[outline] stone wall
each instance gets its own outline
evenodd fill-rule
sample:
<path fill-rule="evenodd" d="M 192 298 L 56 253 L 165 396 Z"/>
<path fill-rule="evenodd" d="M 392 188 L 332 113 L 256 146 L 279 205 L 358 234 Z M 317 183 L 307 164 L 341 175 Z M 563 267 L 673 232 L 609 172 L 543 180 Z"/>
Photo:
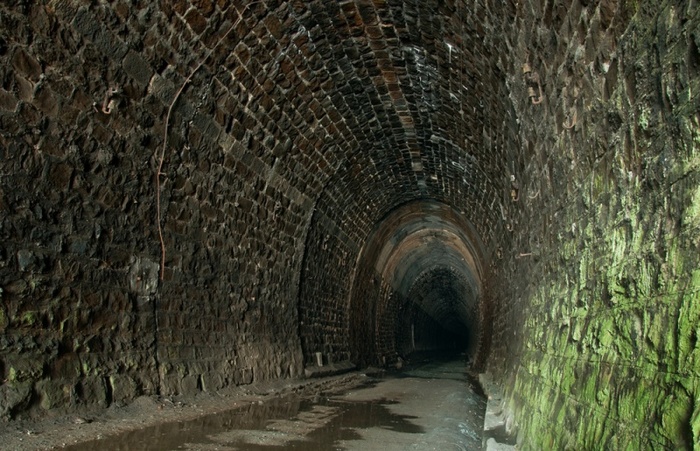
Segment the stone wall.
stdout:
<path fill-rule="evenodd" d="M 697 340 L 700 322 L 699 221 L 700 117 L 698 63 L 700 12 L 694 2 L 570 1 L 566 2 L 521 2 L 517 14 L 517 30 L 512 40 L 509 86 L 521 127 L 520 135 L 527 165 L 516 177 L 520 185 L 520 225 L 514 232 L 514 248 L 504 261 L 504 284 L 495 288 L 498 299 L 491 370 L 502 378 L 524 449 L 678 449 L 700 444 L 700 346 Z M 534 105 L 527 95 L 537 73 L 543 101 Z"/>
<path fill-rule="evenodd" d="M 306 59 L 296 59 L 284 49 L 304 49 L 306 41 L 279 34 L 282 22 L 297 27 L 289 7 L 255 9 L 254 4 L 222 10 L 212 3 L 147 5 L 119 2 L 90 5 L 67 1 L 51 1 L 30 5 L 6 3 L 0 8 L 0 80 L 0 178 L 0 286 L 2 290 L 0 357 L 2 416 L 40 409 L 102 405 L 127 401 L 140 394 L 183 394 L 271 378 L 300 375 L 302 367 L 296 304 L 306 228 L 311 214 L 313 186 L 320 186 L 320 153 L 301 151 L 315 138 L 298 132 L 296 127 L 314 131 L 315 117 L 302 116 L 295 104 L 302 94 L 293 89 L 308 72 Z"/>
<path fill-rule="evenodd" d="M 350 360 L 351 347 L 349 345 L 351 331 L 350 320 L 352 314 L 348 308 L 348 299 L 350 291 L 350 281 L 355 269 L 357 254 L 356 244 L 337 230 L 333 229 L 329 222 L 325 222 L 329 226 L 325 230 L 319 227 L 313 227 L 307 239 L 299 304 L 300 325 L 299 325 L 305 364 L 312 364 L 315 360 L 315 353 L 322 352 L 325 362 L 335 362 Z M 346 280 L 345 285 L 339 286 L 333 283 L 338 280 Z M 324 220 L 315 218 L 314 224 Z"/>
<path fill-rule="evenodd" d="M 289 2 L 270 0 L 228 4 L 205 0 L 152 3 L 124 0 L 86 4 L 69 0 L 47 0 L 40 2 L 4 2 L 0 10 L 0 284 L 2 300 L 0 318 L 1 416 L 12 416 L 55 408 L 78 408 L 126 402 L 140 394 L 186 394 L 264 379 L 297 375 L 319 349 L 336 361 L 364 351 L 348 343 L 381 335 L 385 352 L 391 353 L 393 303 L 382 312 L 389 322 L 353 335 L 350 296 L 353 286 L 367 288 L 367 305 L 378 306 L 392 294 L 376 274 L 355 267 L 359 253 L 375 226 L 398 206 L 425 198 L 451 206 L 461 215 L 479 215 L 473 226 L 493 250 L 505 229 L 501 199 L 507 197 L 506 154 L 516 131 L 499 63 L 500 34 L 487 35 L 480 23 L 488 7 L 479 2 L 465 24 L 466 5 L 449 2 Z M 373 362 L 377 353 L 360 357 Z"/>

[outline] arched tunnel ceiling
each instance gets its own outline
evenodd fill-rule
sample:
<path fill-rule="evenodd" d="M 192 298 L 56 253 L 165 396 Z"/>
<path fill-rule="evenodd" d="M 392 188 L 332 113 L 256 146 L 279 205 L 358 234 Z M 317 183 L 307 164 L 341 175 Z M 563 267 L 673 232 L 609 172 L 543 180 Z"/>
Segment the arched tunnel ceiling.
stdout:
<path fill-rule="evenodd" d="M 536 450 L 579 440 L 598 447 L 683 448 L 698 438 L 697 380 L 698 322 L 698 242 L 698 89 L 700 7 L 690 1 L 413 0 L 43 1 L 0 2 L 0 287 L 1 371 L 7 379 L 0 415 L 30 417 L 46 408 L 90 409 L 145 394 L 178 395 L 300 374 L 318 351 L 333 362 L 383 363 L 410 347 L 415 312 L 401 311 L 404 293 L 428 312 L 415 323 L 427 336 L 471 310 L 455 310 L 474 286 L 482 293 L 475 368 L 488 364 L 518 406 L 514 421 Z M 607 398 L 626 408 L 600 409 L 601 397 L 586 383 L 598 380 L 612 388 Z M 403 208 L 415 208 L 416 220 L 405 218 L 382 231 Z M 66 381 L 83 394 L 77 406 Z M 530 415 L 544 405 L 559 406 L 553 411 Z M 582 427 L 580 411 L 591 406 Z M 656 413 L 654 422 L 636 413 Z M 439 213 L 419 205 L 441 206 Z"/>
<path fill-rule="evenodd" d="M 348 315 L 349 329 L 350 357 L 366 363 L 373 361 L 373 356 L 384 357 L 399 349 L 406 351 L 406 334 L 411 334 L 406 322 L 419 318 L 422 324 L 433 324 L 433 332 L 447 331 L 450 337 L 461 337 L 471 354 L 481 352 L 478 342 L 472 339 L 484 328 L 484 306 L 482 299 L 484 266 L 490 262 L 484 253 L 485 249 L 474 227 L 461 213 L 446 205 L 433 200 L 422 200 L 401 205 L 384 217 L 374 229 L 358 254 L 353 273 L 329 270 L 327 259 L 315 259 L 313 264 L 306 267 L 306 276 L 312 278 L 315 271 L 324 273 L 324 289 L 302 296 L 302 323 L 317 322 L 320 318 L 304 315 L 308 311 L 314 311 L 313 305 L 332 305 L 340 302 Z M 329 291 L 329 286 L 349 286 L 348 304 L 343 291 Z M 327 278 L 338 277 L 330 285 Z M 313 250 L 313 239 L 307 245 Z"/>
<path fill-rule="evenodd" d="M 514 139 L 509 102 L 501 61 L 505 54 L 498 51 L 503 46 L 498 33 L 486 33 L 482 21 L 486 6 L 481 1 L 346 1 L 342 2 L 299 2 L 294 4 L 300 34 L 309 42 L 308 51 L 313 51 L 310 70 L 324 73 L 331 92 L 321 96 L 314 95 L 308 106 L 312 109 L 320 132 L 343 137 L 336 147 L 322 149 L 324 159 L 333 169 L 316 204 L 320 214 L 343 226 L 343 232 L 360 246 L 380 219 L 400 205 L 418 199 L 435 199 L 469 215 L 480 236 L 488 243 L 503 228 L 509 179 L 517 164 L 507 147 Z M 508 18 L 509 5 L 498 5 L 498 15 Z"/>
<path fill-rule="evenodd" d="M 382 283 L 408 293 L 414 280 L 441 267 L 460 277 L 472 293 L 463 297 L 469 305 L 455 316 L 473 318 L 472 329 L 480 329 L 484 311 L 476 315 L 484 275 L 499 247 L 505 247 L 512 219 L 510 208 L 511 175 L 520 171 L 517 127 L 505 75 L 508 69 L 507 32 L 514 5 L 479 0 L 293 2 L 297 31 L 289 52 L 301 52 L 309 63 L 299 75 L 303 79 L 323 81 L 307 96 L 313 126 L 303 132 L 322 157 L 318 161 L 319 172 L 310 183 L 321 183 L 307 235 L 300 299 L 303 346 L 308 356 L 313 348 L 326 347 L 331 352 L 349 341 L 354 348 L 350 357 L 376 352 L 370 336 L 382 328 Z M 379 252 L 401 233 L 413 235 L 382 269 Z M 322 311 L 349 309 L 347 323 L 338 318 L 326 327 Z M 305 155 L 282 155 L 276 167 L 282 172 L 295 165 L 289 161 Z M 401 217 L 404 206 L 418 218 L 397 220 L 394 229 L 390 217 Z M 357 327 L 367 328 L 365 335 L 354 332 Z M 377 307 L 366 299 L 381 298 Z M 437 309 L 448 305 L 436 301 Z M 446 317 L 445 314 L 431 311 L 435 316 Z M 343 303 L 343 307 L 323 307 Z"/>
<path fill-rule="evenodd" d="M 403 205 L 383 219 L 366 244 L 362 257 L 365 262 L 373 261 L 376 272 L 388 283 L 404 303 L 411 304 L 455 335 L 467 335 L 479 330 L 481 317 L 480 304 L 483 288 L 484 261 L 483 246 L 472 225 L 464 216 L 445 205 L 430 201 L 421 201 Z"/>

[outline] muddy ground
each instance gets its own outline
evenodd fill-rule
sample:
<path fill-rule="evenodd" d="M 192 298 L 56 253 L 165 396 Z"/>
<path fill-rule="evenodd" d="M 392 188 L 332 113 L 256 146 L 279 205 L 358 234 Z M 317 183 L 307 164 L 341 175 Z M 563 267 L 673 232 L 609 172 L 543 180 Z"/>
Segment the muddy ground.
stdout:
<path fill-rule="evenodd" d="M 77 414 L 54 414 L 38 420 L 9 421 L 0 424 L 0 450 L 50 450 L 71 448 L 73 445 L 165 423 L 188 421 L 203 416 L 227 411 L 238 408 L 244 409 L 255 403 L 261 404 L 280 397 L 295 395 L 309 398 L 340 393 L 361 385 L 367 381 L 368 377 L 366 371 L 318 379 L 277 381 L 236 387 L 215 393 L 201 393 L 192 397 L 141 397 L 124 407 L 112 406 L 110 408 Z"/>

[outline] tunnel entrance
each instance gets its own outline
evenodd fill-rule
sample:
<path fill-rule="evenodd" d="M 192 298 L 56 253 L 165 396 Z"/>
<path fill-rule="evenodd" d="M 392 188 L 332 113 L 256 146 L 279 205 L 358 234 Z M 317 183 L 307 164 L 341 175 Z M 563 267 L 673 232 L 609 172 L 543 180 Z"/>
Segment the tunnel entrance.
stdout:
<path fill-rule="evenodd" d="M 348 307 L 350 324 L 350 354 L 353 361 L 361 365 L 376 364 L 389 364 L 416 351 L 463 351 L 472 358 L 485 350 L 480 338 L 488 326 L 483 301 L 483 250 L 470 224 L 463 215 L 443 204 L 433 201 L 421 201 L 404 205 L 387 216 L 375 229 L 359 257 Z"/>

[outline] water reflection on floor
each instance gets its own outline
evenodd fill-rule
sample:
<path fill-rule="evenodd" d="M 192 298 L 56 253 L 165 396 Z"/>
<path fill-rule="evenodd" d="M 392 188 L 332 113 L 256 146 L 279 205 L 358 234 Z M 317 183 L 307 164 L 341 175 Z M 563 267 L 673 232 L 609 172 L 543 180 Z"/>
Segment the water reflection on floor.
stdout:
<path fill-rule="evenodd" d="M 443 364 L 418 368 L 398 376 L 375 381 L 377 386 L 358 389 L 347 395 L 329 398 L 319 397 L 315 400 L 301 399 L 294 395 L 198 418 L 192 421 L 163 424 L 66 448 L 73 451 L 83 451 L 99 449 L 120 450 L 334 450 L 357 449 L 480 449 L 484 402 L 482 397 L 470 388 L 462 365 L 447 365 Z"/>
<path fill-rule="evenodd" d="M 411 422 L 412 416 L 394 414 L 386 407 L 397 402 L 378 400 L 364 402 L 351 402 L 339 400 L 325 399 L 316 402 L 289 397 L 202 417 L 188 422 L 168 423 L 66 448 L 73 451 L 102 449 L 121 450 L 235 449 L 248 450 L 324 450 L 335 449 L 333 445 L 342 440 L 360 440 L 357 429 L 376 427 L 403 433 L 420 433 L 424 430 Z"/>

